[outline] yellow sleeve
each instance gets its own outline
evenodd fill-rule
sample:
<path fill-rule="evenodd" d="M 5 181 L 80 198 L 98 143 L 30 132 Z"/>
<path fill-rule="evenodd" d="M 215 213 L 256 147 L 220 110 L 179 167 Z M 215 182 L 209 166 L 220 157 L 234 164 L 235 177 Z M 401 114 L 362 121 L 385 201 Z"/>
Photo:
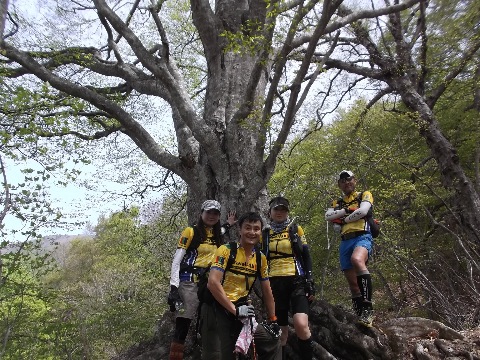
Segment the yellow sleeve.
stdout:
<path fill-rule="evenodd" d="M 225 271 L 226 265 L 227 267 L 227 262 L 230 255 L 230 249 L 225 245 L 223 245 L 216 249 L 214 260 L 211 266 L 222 270 Z"/>
<path fill-rule="evenodd" d="M 370 202 L 373 206 L 374 199 L 373 201 L 373 197 L 371 193 L 372 192 L 366 191 L 364 191 L 362 197 L 361 201 L 365 201 Z"/>
<path fill-rule="evenodd" d="M 298 224 L 298 228 L 297 232 L 302 242 L 302 245 L 307 245 L 307 242 L 303 228 L 299 225 Z"/>
<path fill-rule="evenodd" d="M 177 245 L 177 248 L 179 248 L 187 250 L 191 243 L 193 238 L 194 231 L 192 227 L 188 227 L 184 229 L 180 237 L 179 241 Z"/>

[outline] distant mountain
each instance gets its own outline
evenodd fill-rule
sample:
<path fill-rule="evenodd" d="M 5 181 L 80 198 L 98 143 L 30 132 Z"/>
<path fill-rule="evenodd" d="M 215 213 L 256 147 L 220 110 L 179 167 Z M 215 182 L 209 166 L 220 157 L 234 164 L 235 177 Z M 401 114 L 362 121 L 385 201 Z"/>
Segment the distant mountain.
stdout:
<path fill-rule="evenodd" d="M 80 239 L 91 239 L 91 236 L 87 235 L 51 235 L 43 237 L 40 241 L 40 252 L 51 252 L 56 259 L 57 252 L 65 252 L 68 248 L 70 244 L 73 240 Z M 1 251 L 4 253 L 12 253 L 17 251 L 21 245 L 20 243 L 10 243 Z"/>
<path fill-rule="evenodd" d="M 81 238 L 90 238 L 90 236 L 86 235 L 49 235 L 44 237 L 43 237 L 41 241 L 41 248 L 45 249 L 46 250 L 52 250 L 57 247 L 64 247 L 69 245 L 71 241 Z"/>

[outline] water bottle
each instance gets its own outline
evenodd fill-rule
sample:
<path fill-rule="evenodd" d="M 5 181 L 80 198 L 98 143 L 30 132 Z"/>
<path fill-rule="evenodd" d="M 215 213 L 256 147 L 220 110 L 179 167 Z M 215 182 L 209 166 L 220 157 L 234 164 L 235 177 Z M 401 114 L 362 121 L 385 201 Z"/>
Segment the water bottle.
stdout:
<path fill-rule="evenodd" d="M 341 225 L 337 223 L 333 223 L 333 228 L 335 233 L 340 234 L 342 229 L 342 226 Z"/>

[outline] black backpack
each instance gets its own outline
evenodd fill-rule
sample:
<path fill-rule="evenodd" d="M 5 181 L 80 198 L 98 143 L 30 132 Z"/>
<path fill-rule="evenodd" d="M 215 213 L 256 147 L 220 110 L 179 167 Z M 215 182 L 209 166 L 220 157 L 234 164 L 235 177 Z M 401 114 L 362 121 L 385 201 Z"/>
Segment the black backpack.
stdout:
<path fill-rule="evenodd" d="M 373 204 L 372 204 L 366 216 L 365 217 L 366 221 L 369 225 L 370 231 L 373 238 L 377 238 L 379 236 L 380 232 L 380 225 L 376 220 L 374 217 L 373 208 Z M 345 204 L 343 198 L 339 198 L 337 201 L 337 206 L 342 209 L 345 205 L 347 206 L 351 204 L 352 203 Z M 364 192 L 362 192 L 353 200 L 357 202 L 359 207 L 360 207 L 360 203 L 361 203 Z"/>
<path fill-rule="evenodd" d="M 303 245 L 299 235 L 298 234 L 298 224 L 293 223 L 289 225 L 288 233 L 289 231 L 289 239 L 291 243 L 293 254 L 294 257 L 299 261 L 302 268 L 308 275 L 308 277 L 311 277 L 311 262 L 304 259 L 303 249 Z M 262 249 L 265 254 L 268 262 L 269 258 L 269 246 L 270 228 L 265 228 L 262 232 Z M 309 266 L 306 265 L 310 264 Z"/>
<path fill-rule="evenodd" d="M 298 234 L 298 226 L 295 222 L 289 225 L 288 233 L 289 231 L 289 238 L 292 246 L 293 254 L 301 259 L 301 255 L 303 250 L 301 240 Z M 268 246 L 270 234 L 270 228 L 263 228 L 262 235 L 262 250 L 265 254 L 268 261 L 269 257 L 269 248 Z"/>

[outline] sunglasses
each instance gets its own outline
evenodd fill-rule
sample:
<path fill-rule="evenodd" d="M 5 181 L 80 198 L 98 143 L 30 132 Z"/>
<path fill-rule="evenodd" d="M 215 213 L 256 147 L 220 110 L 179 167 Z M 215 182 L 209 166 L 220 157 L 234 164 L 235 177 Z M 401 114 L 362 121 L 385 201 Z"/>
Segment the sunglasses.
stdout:
<path fill-rule="evenodd" d="M 338 181 L 341 183 L 351 182 L 351 181 L 355 178 L 351 176 L 352 177 L 343 178 Z"/>

